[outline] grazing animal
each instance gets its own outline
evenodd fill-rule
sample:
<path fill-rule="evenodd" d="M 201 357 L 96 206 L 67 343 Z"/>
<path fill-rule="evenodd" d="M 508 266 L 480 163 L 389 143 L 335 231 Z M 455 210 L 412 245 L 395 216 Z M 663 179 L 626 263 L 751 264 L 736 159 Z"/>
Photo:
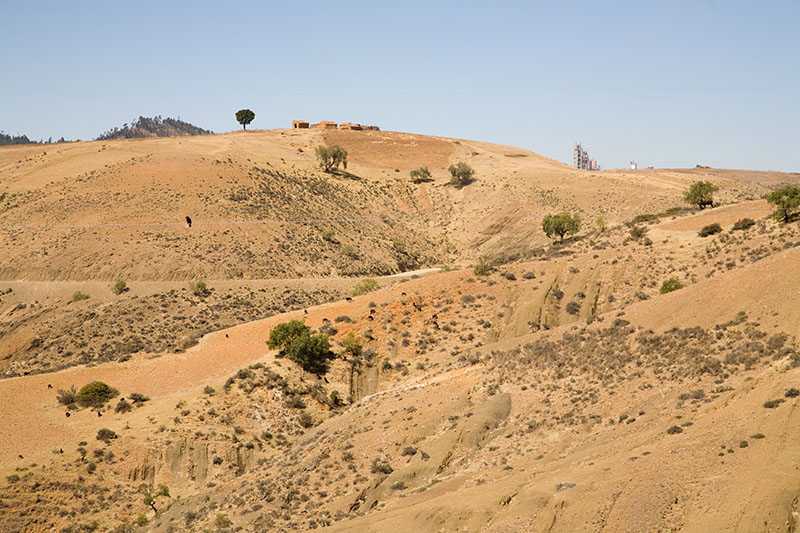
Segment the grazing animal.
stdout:
<path fill-rule="evenodd" d="M 190 217 L 186 215 L 185 220 L 189 228 L 193 227 L 192 226 L 192 221 Z"/>
<path fill-rule="evenodd" d="M 226 332 L 225 337 L 228 338 L 229 338 L 229 336 Z"/>
<path fill-rule="evenodd" d="M 352 301 L 352 299 L 353 298 L 349 297 L 344 298 L 347 300 L 345 301 Z"/>
<path fill-rule="evenodd" d="M 70 417 L 72 415 L 67 411 L 65 414 L 66 417 Z"/>
<path fill-rule="evenodd" d="M 53 389 L 53 388 L 52 384 L 48 384 L 48 389 Z"/>
<path fill-rule="evenodd" d="M 97 413 L 98 417 L 102 417 L 102 414 L 99 410 Z"/>
<path fill-rule="evenodd" d="M 374 316 L 370 315 L 366 318 L 369 319 L 367 320 L 374 321 Z"/>
<path fill-rule="evenodd" d="M 308 310 L 306 309 L 304 309 L 304 314 L 308 315 L 306 314 L 308 314 Z"/>
<path fill-rule="evenodd" d="M 23 455 L 20 454 L 18 455 L 19 459 L 24 459 Z"/>
<path fill-rule="evenodd" d="M 440 327 L 437 321 L 433 321 L 433 326 L 434 324 L 435 329 L 439 330 L 440 328 Z"/>
<path fill-rule="evenodd" d="M 406 296 L 407 294 L 406 292 L 402 292 L 401 294 L 402 296 Z"/>
<path fill-rule="evenodd" d="M 433 314 L 432 317 L 434 319 L 438 319 L 438 314 Z"/>
<path fill-rule="evenodd" d="M 375 309 L 371 309 L 370 312 L 371 316 L 372 315 L 376 314 L 376 310 Z"/>

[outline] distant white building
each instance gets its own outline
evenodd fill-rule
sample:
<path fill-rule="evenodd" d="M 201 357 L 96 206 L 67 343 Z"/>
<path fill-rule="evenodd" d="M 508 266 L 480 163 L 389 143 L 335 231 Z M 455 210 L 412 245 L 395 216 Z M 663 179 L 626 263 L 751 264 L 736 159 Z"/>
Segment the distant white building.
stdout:
<path fill-rule="evenodd" d="M 630 169 L 633 170 L 637 170 L 638 168 L 638 166 L 636 162 L 635 161 L 631 161 L 630 164 Z"/>

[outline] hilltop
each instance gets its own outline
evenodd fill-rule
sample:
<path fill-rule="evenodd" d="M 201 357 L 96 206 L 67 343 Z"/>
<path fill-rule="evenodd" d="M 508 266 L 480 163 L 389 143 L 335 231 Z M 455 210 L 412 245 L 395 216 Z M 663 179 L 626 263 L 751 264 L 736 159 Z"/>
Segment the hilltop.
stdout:
<path fill-rule="evenodd" d="M 580 171 L 523 149 L 472 141 L 387 132 L 283 130 L 189 137 L 77 143 L 57 148 L 15 147 L 0 149 L 0 230 L 8 247 L 0 262 L 0 420 L 0 530 L 71 531 L 95 527 L 116 531 L 441 531 L 796 530 L 797 401 L 800 396 L 800 291 L 800 227 L 776 222 L 762 195 L 779 182 L 797 183 L 796 175 L 719 169 Z M 324 377 L 307 373 L 265 344 L 273 327 L 294 318 L 329 336 L 336 356 Z M 95 380 L 109 383 L 120 394 L 102 408 L 67 408 L 56 397 Z M 540 231 L 543 214 L 574 211 L 585 221 L 578 235 L 554 244 Z M 680 205 L 683 190 L 699 178 L 719 185 L 718 207 L 695 212 Z M 315 167 L 314 146 L 338 143 L 348 150 L 348 171 L 330 175 Z M 464 160 L 476 170 L 476 182 L 459 189 L 449 184 L 448 165 Z M 140 484 L 167 485 L 171 496 L 155 496 L 156 512 L 145 503 Z M 433 181 L 413 184 L 407 173 L 425 165 Z M 369 276 L 377 289 L 358 296 L 353 290 Z M 684 287 L 664 295 L 659 288 L 674 276 Z M 723 231 L 703 238 L 697 232 L 715 222 Z M 113 292 L 116 279 L 127 281 L 127 291 Z M 200 292 L 188 284 L 201 278 L 208 286 Z M 482 256 L 486 273 L 473 268 Z"/>

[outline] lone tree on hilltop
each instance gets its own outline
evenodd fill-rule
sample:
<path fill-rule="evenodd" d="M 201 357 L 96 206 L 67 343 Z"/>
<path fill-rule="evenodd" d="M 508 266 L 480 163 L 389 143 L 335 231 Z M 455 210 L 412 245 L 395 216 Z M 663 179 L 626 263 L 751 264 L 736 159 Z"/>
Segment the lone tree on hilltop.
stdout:
<path fill-rule="evenodd" d="M 329 146 L 319 145 L 315 150 L 318 161 L 320 166 L 324 172 L 330 173 L 341 165 L 347 170 L 347 151 L 339 145 L 335 145 Z"/>
<path fill-rule="evenodd" d="M 249 109 L 243 109 L 236 112 L 236 121 L 243 125 L 243 130 L 246 130 L 246 125 L 250 124 L 255 118 L 255 113 Z"/>
<path fill-rule="evenodd" d="M 766 198 L 769 203 L 775 205 L 777 208 L 774 214 L 776 218 L 781 219 L 787 224 L 796 213 L 794 211 L 800 207 L 800 187 L 787 185 L 779 189 L 771 192 Z"/>
<path fill-rule="evenodd" d="M 713 193 L 719 190 L 719 187 L 718 187 L 709 181 L 696 181 L 684 193 L 684 198 L 687 203 L 692 204 L 696 204 L 701 210 L 707 207 L 713 206 Z"/>
<path fill-rule="evenodd" d="M 450 183 L 459 187 L 465 186 L 472 182 L 474 178 L 474 169 L 464 162 L 459 162 L 454 165 L 451 165 L 448 169 L 451 175 Z"/>
<path fill-rule="evenodd" d="M 285 356 L 302 367 L 305 371 L 321 374 L 327 372 L 327 361 L 333 357 L 331 350 L 328 336 L 320 333 L 313 334 L 308 326 L 299 320 L 292 320 L 286 323 L 278 324 L 271 332 L 267 345 L 272 349 L 281 349 L 281 355 Z"/>
<path fill-rule="evenodd" d="M 560 241 L 563 241 L 565 235 L 571 235 L 577 233 L 580 228 L 580 218 L 576 215 L 571 215 L 568 213 L 560 213 L 562 214 L 550 215 L 545 216 L 542 223 L 543 230 L 548 237 L 552 238 L 557 235 L 560 237 Z"/>

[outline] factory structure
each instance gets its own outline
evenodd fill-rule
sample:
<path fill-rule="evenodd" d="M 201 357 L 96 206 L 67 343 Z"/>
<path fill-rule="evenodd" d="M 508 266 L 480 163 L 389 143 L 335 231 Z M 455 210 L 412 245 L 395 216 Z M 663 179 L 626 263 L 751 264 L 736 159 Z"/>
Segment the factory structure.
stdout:
<path fill-rule="evenodd" d="M 601 169 L 595 158 L 589 158 L 588 152 L 584 149 L 580 143 L 576 143 L 573 149 L 573 167 L 579 169 L 596 171 Z"/>

